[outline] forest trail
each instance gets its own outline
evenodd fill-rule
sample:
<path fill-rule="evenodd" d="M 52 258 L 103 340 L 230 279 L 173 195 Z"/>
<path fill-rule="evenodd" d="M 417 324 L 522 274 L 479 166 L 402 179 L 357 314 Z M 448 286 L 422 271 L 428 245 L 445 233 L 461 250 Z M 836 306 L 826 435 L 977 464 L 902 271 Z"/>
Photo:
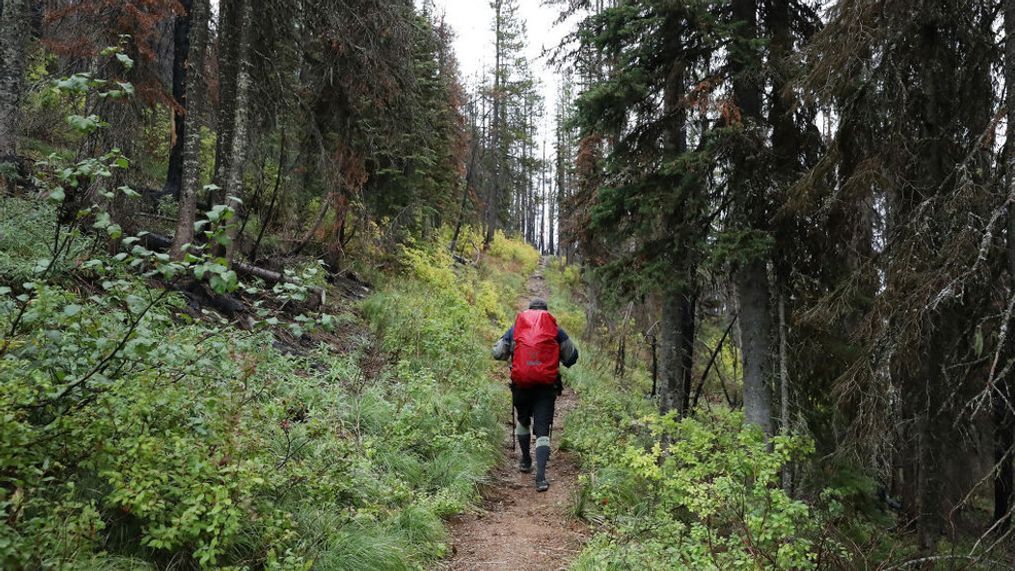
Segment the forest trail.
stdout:
<path fill-rule="evenodd" d="M 445 568 L 451 570 L 533 570 L 546 571 L 566 569 L 580 550 L 588 529 L 568 513 L 573 502 L 579 473 L 576 457 L 558 449 L 567 414 L 577 406 L 576 397 L 572 389 L 565 389 L 563 396 L 557 399 L 552 436 L 552 452 L 548 468 L 551 487 L 545 494 L 535 492 L 532 474 L 521 473 L 517 470 L 518 452 L 514 445 L 513 427 L 505 423 L 504 442 L 505 453 L 498 466 L 491 471 L 489 481 L 482 491 L 484 500 L 480 512 L 458 516 L 452 520 L 453 556 Z M 549 289 L 543 276 L 545 257 L 528 281 L 526 297 L 518 299 L 518 310 L 525 309 L 532 297 L 549 298 Z"/>

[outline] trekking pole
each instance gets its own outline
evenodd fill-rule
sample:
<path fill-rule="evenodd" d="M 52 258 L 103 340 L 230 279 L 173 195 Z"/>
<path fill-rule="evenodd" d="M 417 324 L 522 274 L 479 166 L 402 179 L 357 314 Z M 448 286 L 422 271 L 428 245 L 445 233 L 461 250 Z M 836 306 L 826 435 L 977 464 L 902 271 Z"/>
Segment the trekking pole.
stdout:
<path fill-rule="evenodd" d="M 512 414 L 512 419 L 511 430 L 510 435 L 512 443 L 512 452 L 514 453 L 516 449 L 517 443 L 517 439 L 514 434 L 515 428 L 517 424 L 514 405 L 512 404 L 511 408 Z"/>

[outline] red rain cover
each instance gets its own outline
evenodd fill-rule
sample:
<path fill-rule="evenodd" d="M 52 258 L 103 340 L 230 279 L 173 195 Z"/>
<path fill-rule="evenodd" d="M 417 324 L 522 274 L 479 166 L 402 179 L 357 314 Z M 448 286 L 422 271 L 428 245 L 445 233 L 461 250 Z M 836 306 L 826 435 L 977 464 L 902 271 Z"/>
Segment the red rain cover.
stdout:
<path fill-rule="evenodd" d="M 522 388 L 544 385 L 552 385 L 558 377 L 560 347 L 557 341 L 558 328 L 556 320 L 548 311 L 528 309 L 517 315 L 513 333 L 515 345 L 512 362 L 511 379 L 517 387 Z"/>

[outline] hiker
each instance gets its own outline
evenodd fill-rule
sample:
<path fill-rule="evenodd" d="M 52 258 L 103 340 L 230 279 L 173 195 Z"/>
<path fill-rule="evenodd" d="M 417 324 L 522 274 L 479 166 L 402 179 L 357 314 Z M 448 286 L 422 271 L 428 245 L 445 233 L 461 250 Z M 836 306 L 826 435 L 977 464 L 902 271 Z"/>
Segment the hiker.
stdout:
<path fill-rule="evenodd" d="M 558 326 L 545 301 L 537 298 L 531 301 L 529 309 L 518 314 L 515 323 L 497 342 L 493 349 L 493 357 L 497 360 L 511 360 L 511 378 L 512 404 L 517 413 L 515 432 L 522 454 L 518 469 L 525 474 L 532 471 L 530 448 L 531 432 L 536 432 L 536 461 L 535 484 L 537 492 L 547 491 L 549 484 L 546 475 L 546 466 L 550 453 L 550 435 L 554 413 L 555 399 L 564 391 L 558 365 L 570 367 L 578 361 L 578 350 L 563 329 Z"/>

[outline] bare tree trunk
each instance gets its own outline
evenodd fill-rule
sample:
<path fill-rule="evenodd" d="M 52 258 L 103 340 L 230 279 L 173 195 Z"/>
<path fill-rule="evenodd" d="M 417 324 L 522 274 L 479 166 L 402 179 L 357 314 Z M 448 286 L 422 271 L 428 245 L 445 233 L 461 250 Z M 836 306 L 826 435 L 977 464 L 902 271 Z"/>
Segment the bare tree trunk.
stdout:
<path fill-rule="evenodd" d="M 491 129 L 491 146 L 494 150 L 493 181 L 488 197 L 486 219 L 486 234 L 484 240 L 483 249 L 487 250 L 492 243 L 496 232 L 499 226 L 499 213 L 501 198 L 501 182 L 503 160 L 500 140 L 501 136 L 502 84 L 502 37 L 501 32 L 502 18 L 501 13 L 502 5 L 501 0 L 496 0 L 494 4 L 495 10 L 495 55 L 492 120 Z"/>
<path fill-rule="evenodd" d="M 737 288 L 740 310 L 740 324 L 744 395 L 744 409 L 746 421 L 760 427 L 768 434 L 772 433 L 772 416 L 768 374 L 769 370 L 770 351 L 769 342 L 770 330 L 769 289 L 767 283 L 767 273 L 762 260 L 751 261 L 737 273 Z"/>
<path fill-rule="evenodd" d="M 204 66 L 208 42 L 210 9 L 209 0 L 193 0 L 188 17 L 190 30 L 190 41 L 186 64 L 188 68 L 185 98 L 187 113 L 185 119 L 189 126 L 186 131 L 183 153 L 183 176 L 180 189 L 179 211 L 177 227 L 170 253 L 175 260 L 183 259 L 183 245 L 193 242 L 200 169 L 201 140 L 199 127 L 207 93 L 204 77 Z"/>
<path fill-rule="evenodd" d="M 742 113 L 741 136 L 733 155 L 730 179 L 731 190 L 737 198 L 737 222 L 744 228 L 767 230 L 764 185 L 752 184 L 754 166 L 749 156 L 754 152 L 752 143 L 760 138 L 756 131 L 761 112 L 761 86 L 755 75 L 760 62 L 759 55 L 751 44 L 757 37 L 757 0 L 734 0 L 733 5 L 733 17 L 742 27 L 733 65 L 734 70 L 733 87 L 735 101 Z M 743 263 L 734 277 L 740 302 L 740 325 L 744 371 L 744 409 L 747 422 L 759 426 L 768 434 L 772 434 L 772 417 L 768 370 L 771 356 L 770 295 L 765 256 L 756 255 Z"/>
<path fill-rule="evenodd" d="M 0 0 L 2 8 L 0 15 L 0 161 L 16 157 L 17 141 L 20 130 L 20 105 L 24 87 L 23 83 L 25 70 L 26 48 L 29 36 L 29 0 Z"/>
<path fill-rule="evenodd" d="M 682 287 L 680 291 L 666 292 L 663 297 L 660 325 L 659 358 L 659 379 L 658 388 L 660 399 L 660 410 L 664 413 L 674 410 L 682 417 L 688 412 L 692 378 L 694 338 L 695 332 L 695 300 Z"/>
<path fill-rule="evenodd" d="M 788 361 L 786 313 L 785 295 L 780 292 L 778 300 L 779 334 L 779 369 L 781 405 L 780 410 L 780 435 L 789 436 L 791 428 L 790 417 L 790 399 Z M 789 464 L 783 467 L 782 484 L 784 492 L 788 495 L 792 492 L 793 466 Z"/>
<path fill-rule="evenodd" d="M 694 319 L 695 302 L 693 295 L 693 284 L 696 278 L 696 262 L 691 258 L 692 252 L 682 252 L 683 258 L 674 264 L 674 281 L 679 285 L 663 287 L 661 305 L 659 356 L 659 378 L 660 410 L 664 413 L 674 409 L 682 416 L 687 412 L 689 404 L 695 328 Z M 663 100 L 664 113 L 669 117 L 664 144 L 666 153 L 673 158 L 687 152 L 687 113 L 684 101 L 686 74 L 686 62 L 680 59 L 673 62 L 666 78 Z M 672 15 L 665 24 L 670 35 L 667 41 L 679 45 L 684 41 L 682 19 Z M 693 218 L 693 213 L 668 213 L 679 218 Z"/>
<path fill-rule="evenodd" d="M 449 249 L 452 254 L 456 253 L 458 243 L 465 216 L 465 211 L 470 190 L 473 186 L 479 153 L 481 147 L 483 142 L 477 126 L 477 115 L 474 102 L 470 104 L 470 113 L 472 116 L 472 120 L 470 152 L 470 157 L 467 169 L 455 225 Z"/>
<path fill-rule="evenodd" d="M 236 8 L 240 10 L 239 16 L 239 43 L 237 53 L 237 75 L 233 130 L 227 173 L 223 190 L 226 202 L 237 214 L 242 206 L 241 194 L 243 189 L 242 177 L 248 137 L 250 94 L 252 81 L 250 72 L 251 64 L 250 52 L 252 20 L 252 0 L 241 0 Z M 231 235 L 225 251 L 225 259 L 231 259 L 237 237 L 234 230 Z"/>
<path fill-rule="evenodd" d="M 189 41 L 193 10 L 193 0 L 179 0 L 186 13 L 175 16 L 172 82 L 172 96 L 179 108 L 172 110 L 172 143 L 166 177 L 163 191 L 179 199 L 183 182 L 184 149 L 186 138 L 186 113 L 187 63 L 190 52 Z"/>
<path fill-rule="evenodd" d="M 1013 380 L 1010 375 L 1000 380 L 1001 398 L 995 398 L 994 413 L 994 428 L 995 462 L 998 468 L 994 478 L 994 521 L 1001 521 L 1000 530 L 1005 532 L 1010 526 L 1012 497 L 1015 490 L 1015 467 L 1012 462 L 1015 445 L 1015 420 L 1008 407 L 1013 395 Z M 1005 36 L 1004 71 L 1006 90 L 1006 109 L 1008 125 L 1015 125 L 1015 0 L 1006 0 L 1004 4 L 1004 26 Z M 1007 262 L 1009 295 L 1015 295 L 1015 206 L 1009 206 L 1007 236 Z M 1008 131 L 1005 146 L 1006 183 L 1009 189 L 1015 185 L 1015 137 Z"/>
<path fill-rule="evenodd" d="M 241 35 L 239 18 L 244 0 L 229 0 L 220 3 L 219 15 L 217 24 L 219 30 L 218 47 L 219 99 L 217 111 L 216 142 L 215 160 L 213 170 L 213 184 L 218 187 L 211 198 L 212 203 L 224 203 L 225 187 L 229 176 L 236 109 L 236 98 L 238 79 L 238 46 Z"/>

